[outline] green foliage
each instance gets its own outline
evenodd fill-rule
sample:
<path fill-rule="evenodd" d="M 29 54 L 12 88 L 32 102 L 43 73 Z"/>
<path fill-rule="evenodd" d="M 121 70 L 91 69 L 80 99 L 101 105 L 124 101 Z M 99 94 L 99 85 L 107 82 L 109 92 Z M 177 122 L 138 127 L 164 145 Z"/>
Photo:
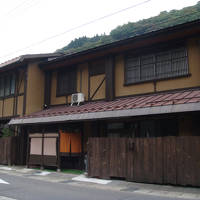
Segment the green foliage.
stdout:
<path fill-rule="evenodd" d="M 7 137 L 15 135 L 14 134 L 14 133 L 10 128 L 6 127 L 4 127 L 1 132 L 3 133 L 2 137 Z"/>
<path fill-rule="evenodd" d="M 61 172 L 65 173 L 74 174 L 78 174 L 76 175 L 82 174 L 85 172 L 81 170 L 71 169 L 62 169 Z"/>
<path fill-rule="evenodd" d="M 82 174 L 85 172 L 81 170 L 71 169 L 61 169 L 61 172 L 71 174 L 78 174 L 76 175 Z M 44 171 L 52 172 L 56 172 L 58 170 L 54 168 L 50 168 L 52 169 L 44 169 Z M 33 168 L 33 169 L 43 171 L 39 168 Z"/>
<path fill-rule="evenodd" d="M 104 44 L 112 42 L 110 36 L 108 36 L 104 34 L 105 35 L 97 35 L 91 38 L 84 36 L 77 39 L 72 40 L 69 44 L 61 49 L 60 49 L 55 52 L 70 53 L 79 52 L 84 50 L 96 47 Z"/>
<path fill-rule="evenodd" d="M 200 19 L 200 2 L 199 2 L 194 6 L 192 6 L 184 8 L 180 10 L 171 10 L 170 12 L 164 11 L 162 12 L 157 16 L 146 19 L 141 20 L 137 22 L 130 22 L 121 26 L 119 26 L 114 29 L 110 32 L 110 35 L 94 35 L 96 36 L 90 38 L 85 36 L 72 40 L 68 45 L 62 48 L 57 50 L 56 52 L 60 52 L 68 54 L 82 51 L 88 49 L 103 45 L 110 43 L 114 41 L 120 40 L 142 34 L 158 30 L 172 26 L 184 23 L 198 19 Z"/>

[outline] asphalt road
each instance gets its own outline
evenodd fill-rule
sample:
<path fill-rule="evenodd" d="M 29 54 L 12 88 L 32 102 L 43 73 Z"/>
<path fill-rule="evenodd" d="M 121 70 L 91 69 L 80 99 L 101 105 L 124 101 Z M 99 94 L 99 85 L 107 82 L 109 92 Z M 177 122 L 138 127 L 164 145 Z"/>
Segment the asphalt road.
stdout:
<path fill-rule="evenodd" d="M 126 192 L 109 190 L 105 190 L 96 188 L 86 187 L 88 185 L 84 185 L 84 187 L 71 185 L 68 183 L 55 183 L 38 180 L 32 179 L 27 177 L 23 177 L 5 174 L 0 173 L 0 178 L 10 184 L 6 184 L 0 183 L 0 200 L 9 200 L 9 198 L 19 200 L 162 200 L 179 200 L 182 198 L 174 198 L 162 197 L 150 195 L 136 194 L 132 192 Z"/>

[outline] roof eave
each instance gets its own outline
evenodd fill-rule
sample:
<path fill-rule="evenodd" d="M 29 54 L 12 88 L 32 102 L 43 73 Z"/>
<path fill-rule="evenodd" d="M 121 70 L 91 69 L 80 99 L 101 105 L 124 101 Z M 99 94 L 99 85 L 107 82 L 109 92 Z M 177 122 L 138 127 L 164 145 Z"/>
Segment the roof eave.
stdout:
<path fill-rule="evenodd" d="M 12 68 L 19 65 L 20 64 L 27 64 L 25 63 L 31 60 L 40 60 L 46 58 L 52 58 L 61 56 L 63 54 L 57 53 L 47 53 L 45 54 L 30 54 L 22 55 L 11 60 L 4 63 L 0 64 L 0 71 L 4 71 L 9 70 L 10 66 Z"/>
<path fill-rule="evenodd" d="M 141 116 L 145 116 L 163 114 L 170 114 L 188 112 L 193 112 L 200 111 L 200 104 L 199 102 L 197 103 L 191 103 L 174 105 L 158 106 L 154 107 L 140 108 L 124 110 L 107 111 L 99 112 L 83 113 L 79 114 L 61 115 L 46 117 L 41 117 L 16 119 L 12 119 L 9 123 L 9 125 L 23 125 L 40 124 L 57 123 L 70 122 L 74 122 L 91 120 L 110 119 L 123 118 Z"/>

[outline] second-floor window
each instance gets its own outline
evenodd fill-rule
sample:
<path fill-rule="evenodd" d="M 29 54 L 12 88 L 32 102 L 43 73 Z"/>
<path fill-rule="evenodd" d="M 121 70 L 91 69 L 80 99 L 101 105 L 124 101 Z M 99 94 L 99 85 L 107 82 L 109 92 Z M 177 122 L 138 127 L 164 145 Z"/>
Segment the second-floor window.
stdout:
<path fill-rule="evenodd" d="M 14 74 L 6 74 L 8 75 L 0 76 L 0 97 L 8 97 L 6 96 L 14 95 L 15 91 L 16 78 Z"/>
<path fill-rule="evenodd" d="M 175 77 L 187 75 L 189 73 L 187 51 L 185 47 L 181 47 L 177 48 L 174 48 L 169 50 L 157 52 L 155 54 L 154 52 L 147 54 L 137 56 L 129 55 L 125 58 L 125 84 L 139 83 L 140 82 L 147 81 L 156 80 Z"/>
<path fill-rule="evenodd" d="M 105 61 L 104 59 L 100 59 L 98 60 L 92 61 L 89 66 L 89 74 L 90 76 L 94 76 L 98 75 L 105 74 Z"/>
<path fill-rule="evenodd" d="M 76 85 L 77 87 L 76 80 L 77 82 L 76 70 L 74 69 L 70 69 L 72 70 L 60 71 L 58 72 L 57 77 L 57 96 L 62 96 L 69 95 L 73 93 L 76 93 Z"/>

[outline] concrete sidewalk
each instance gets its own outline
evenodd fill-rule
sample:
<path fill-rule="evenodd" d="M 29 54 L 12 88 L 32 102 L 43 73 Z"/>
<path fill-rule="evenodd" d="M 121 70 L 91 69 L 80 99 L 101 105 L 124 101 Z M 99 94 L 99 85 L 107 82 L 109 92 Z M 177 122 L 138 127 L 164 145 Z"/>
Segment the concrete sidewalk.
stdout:
<path fill-rule="evenodd" d="M 89 179 L 83 174 L 81 175 L 71 174 L 60 172 L 50 172 L 45 170 L 29 169 L 22 166 L 13 166 L 11 167 L 0 165 L 0 173 L 4 173 L 15 176 L 21 176 L 29 178 L 34 179 L 61 184 L 67 184 L 80 187 L 91 187 L 100 189 L 105 190 L 113 190 L 125 192 L 129 192 L 141 194 L 153 195 L 157 196 L 170 197 L 186 199 L 200 199 L 200 188 L 170 186 L 151 184 L 146 184 L 130 182 L 117 180 L 111 180 L 93 179 Z"/>

